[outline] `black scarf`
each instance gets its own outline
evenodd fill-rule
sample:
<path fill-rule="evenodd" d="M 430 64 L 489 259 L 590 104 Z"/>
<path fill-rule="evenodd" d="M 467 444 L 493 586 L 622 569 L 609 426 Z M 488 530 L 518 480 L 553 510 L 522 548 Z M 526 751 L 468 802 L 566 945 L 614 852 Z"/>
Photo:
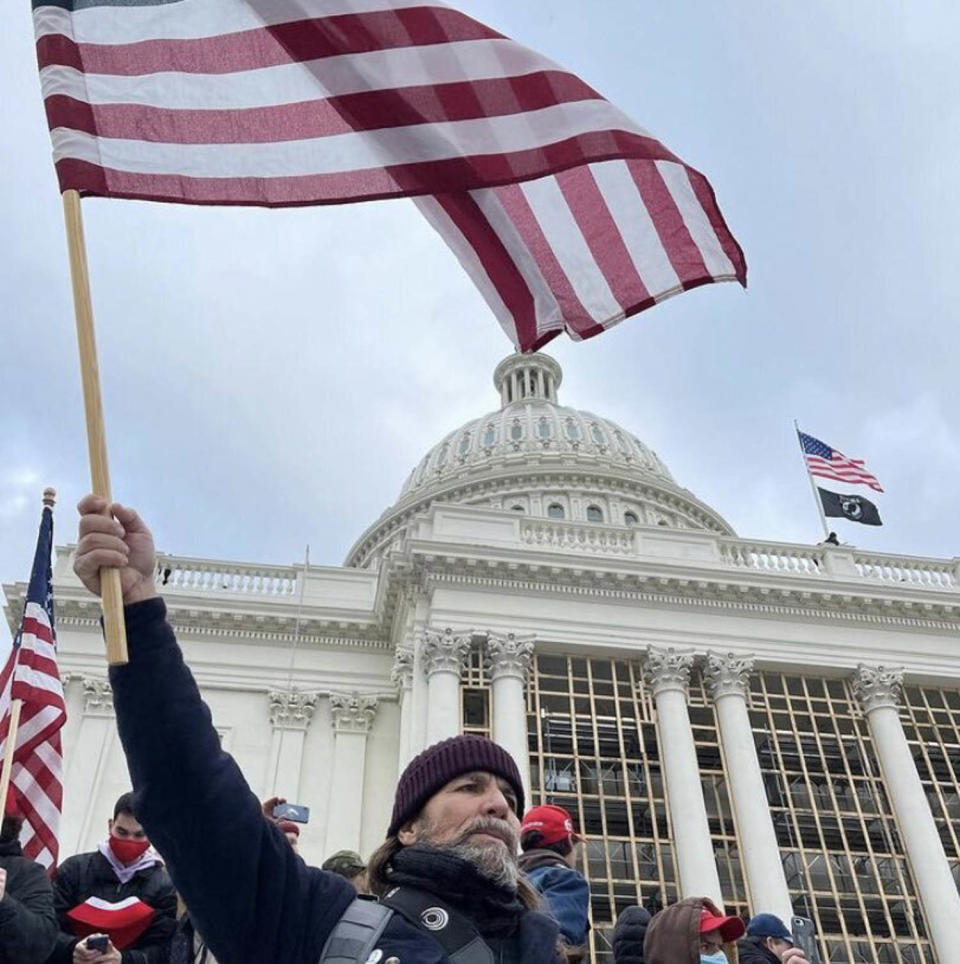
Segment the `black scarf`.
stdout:
<path fill-rule="evenodd" d="M 392 858 L 389 874 L 390 883 L 416 888 L 435 894 L 444 902 L 470 919 L 481 935 L 493 937 L 508 937 L 513 934 L 527 909 L 514 890 L 494 884 L 473 863 L 439 849 L 421 844 L 401 848 Z"/>

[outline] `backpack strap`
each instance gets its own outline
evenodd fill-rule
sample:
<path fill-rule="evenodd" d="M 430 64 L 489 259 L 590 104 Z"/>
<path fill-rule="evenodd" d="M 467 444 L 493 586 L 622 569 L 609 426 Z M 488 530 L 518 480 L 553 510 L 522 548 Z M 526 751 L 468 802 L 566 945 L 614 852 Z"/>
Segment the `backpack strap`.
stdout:
<path fill-rule="evenodd" d="M 375 947 L 394 912 L 391 908 L 374 900 L 359 897 L 354 899 L 344 912 L 326 941 L 319 960 L 323 964 L 365 964 Z"/>
<path fill-rule="evenodd" d="M 493 952 L 467 917 L 440 901 L 434 894 L 408 887 L 395 887 L 380 899 L 381 903 L 399 913 L 420 930 L 427 933 L 443 948 L 452 964 L 494 964 Z"/>

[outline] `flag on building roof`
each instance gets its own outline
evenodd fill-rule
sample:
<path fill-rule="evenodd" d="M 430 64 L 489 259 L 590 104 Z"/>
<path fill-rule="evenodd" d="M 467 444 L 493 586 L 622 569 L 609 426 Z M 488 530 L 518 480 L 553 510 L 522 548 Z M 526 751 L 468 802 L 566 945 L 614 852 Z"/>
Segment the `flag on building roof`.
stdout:
<path fill-rule="evenodd" d="M 575 338 L 588 337 L 672 294 L 709 282 L 746 279 L 745 259 L 724 221 L 707 180 L 577 77 L 454 8 L 418 0 L 173 0 L 32 0 L 41 82 L 61 189 L 93 195 L 205 204 L 309 205 L 405 196 L 419 198 L 421 210 L 455 252 L 518 347 L 531 351 L 565 329 Z"/>
<path fill-rule="evenodd" d="M 62 810 L 62 766 L 61 729 L 66 719 L 64 696 L 56 658 L 52 580 L 53 517 L 51 507 L 45 504 L 21 625 L 14 639 L 13 647 L 0 674 L 0 760 L 8 738 L 13 700 L 22 700 L 22 706 L 14 753 L 11 782 L 24 823 L 20 839 L 24 854 L 47 868 L 57 864 L 59 823 Z"/>
<path fill-rule="evenodd" d="M 880 526 L 882 523 L 877 506 L 871 501 L 862 496 L 854 494 L 842 494 L 831 492 L 817 485 L 817 490 L 823 509 L 824 516 L 844 518 L 850 521 L 868 525 Z"/>
<path fill-rule="evenodd" d="M 814 476 L 852 484 L 864 484 L 878 492 L 884 491 L 875 475 L 866 469 L 864 460 L 851 458 L 816 438 L 797 430 L 809 473 Z"/>

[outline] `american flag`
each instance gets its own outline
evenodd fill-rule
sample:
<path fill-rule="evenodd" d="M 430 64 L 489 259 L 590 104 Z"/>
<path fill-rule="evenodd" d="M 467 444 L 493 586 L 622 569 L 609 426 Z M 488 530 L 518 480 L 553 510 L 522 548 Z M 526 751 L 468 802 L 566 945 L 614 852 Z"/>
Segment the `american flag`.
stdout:
<path fill-rule="evenodd" d="M 59 825 L 62 808 L 62 766 L 61 729 L 66 719 L 64 696 L 56 660 L 51 559 L 53 544 L 53 519 L 51 506 L 46 505 L 43 510 L 37 546 L 21 624 L 0 677 L 0 760 L 8 737 L 13 700 L 22 700 L 22 706 L 14 753 L 11 781 L 17 792 L 18 803 L 25 819 L 20 839 L 24 854 L 46 867 L 55 867 L 57 862 Z"/>
<path fill-rule="evenodd" d="M 454 8 L 417 0 L 32 0 L 40 75 L 61 189 L 93 195 L 203 204 L 306 205 L 411 196 L 458 257 L 519 349 L 532 351 L 566 329 L 575 339 L 589 337 L 662 299 L 704 283 L 747 279 L 743 253 L 727 228 L 707 180 L 576 76 Z"/>
<path fill-rule="evenodd" d="M 811 475 L 851 484 L 864 484 L 878 492 L 884 491 L 876 477 L 866 469 L 864 460 L 850 458 L 816 438 L 798 431 L 800 441 L 808 469 Z"/>

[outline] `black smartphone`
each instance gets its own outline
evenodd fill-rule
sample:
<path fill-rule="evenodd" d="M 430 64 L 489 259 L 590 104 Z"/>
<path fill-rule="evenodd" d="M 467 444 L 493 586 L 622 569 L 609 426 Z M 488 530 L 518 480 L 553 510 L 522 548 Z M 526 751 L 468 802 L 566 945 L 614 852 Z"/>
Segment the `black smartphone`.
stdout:
<path fill-rule="evenodd" d="M 821 964 L 821 960 L 817 946 L 814 924 L 811 919 L 797 916 L 792 916 L 791 928 L 795 946 L 801 950 L 811 964 Z"/>
<path fill-rule="evenodd" d="M 287 820 L 305 824 L 309 822 L 309 817 L 310 811 L 308 806 L 285 803 L 275 806 L 272 812 L 273 819 L 282 820 Z"/>
<path fill-rule="evenodd" d="M 108 949 L 109 939 L 108 935 L 102 934 L 95 934 L 87 937 L 84 942 L 87 949 L 100 952 L 104 952 Z"/>

